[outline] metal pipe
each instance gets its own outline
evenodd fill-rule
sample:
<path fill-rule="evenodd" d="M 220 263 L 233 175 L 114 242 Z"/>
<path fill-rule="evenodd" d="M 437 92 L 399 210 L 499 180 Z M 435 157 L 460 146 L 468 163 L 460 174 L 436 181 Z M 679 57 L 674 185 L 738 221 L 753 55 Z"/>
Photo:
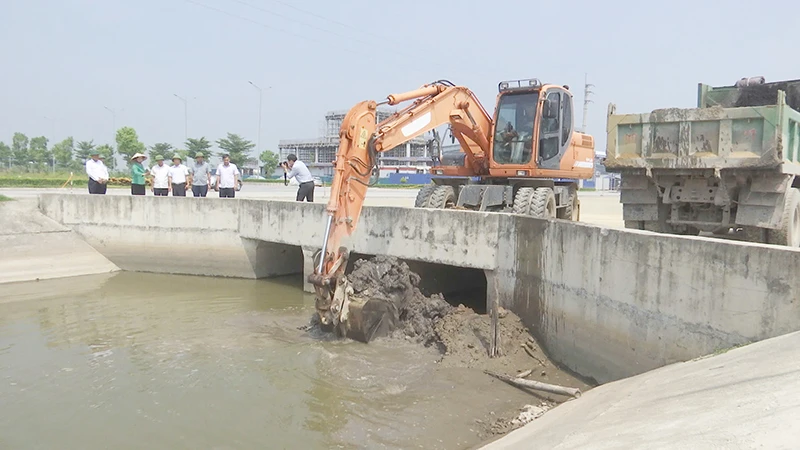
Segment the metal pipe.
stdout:
<path fill-rule="evenodd" d="M 320 255 L 320 260 L 318 270 L 319 275 L 323 274 L 324 261 L 326 253 L 326 249 L 327 245 L 333 217 L 332 215 L 329 215 L 326 226 L 323 243 L 322 249 Z"/>

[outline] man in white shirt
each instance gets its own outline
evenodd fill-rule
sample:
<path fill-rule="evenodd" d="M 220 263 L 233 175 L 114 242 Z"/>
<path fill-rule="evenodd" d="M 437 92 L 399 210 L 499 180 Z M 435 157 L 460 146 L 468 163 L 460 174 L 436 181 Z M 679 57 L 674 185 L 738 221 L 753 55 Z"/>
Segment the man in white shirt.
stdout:
<path fill-rule="evenodd" d="M 90 194 L 106 194 L 107 184 L 109 177 L 108 169 L 100 158 L 99 152 L 96 151 L 90 155 L 92 158 L 86 161 L 86 171 L 88 178 L 88 190 Z"/>
<path fill-rule="evenodd" d="M 155 196 L 167 196 L 170 190 L 169 177 L 169 171 L 170 167 L 164 164 L 164 157 L 161 155 L 156 155 L 156 164 L 151 168 L 150 173 L 153 177 L 152 182 L 152 189 Z"/>
<path fill-rule="evenodd" d="M 216 188 L 219 192 L 219 198 L 235 198 L 235 186 L 237 185 L 239 173 L 236 165 L 230 162 L 230 158 L 228 154 L 224 154 L 223 157 L 223 162 L 217 166 L 216 174 L 217 178 Z"/>
<path fill-rule="evenodd" d="M 313 202 L 314 189 L 315 188 L 312 175 L 307 167 L 302 161 L 298 161 L 296 155 L 290 153 L 287 157 L 287 163 L 283 167 L 288 179 L 295 178 L 299 184 L 299 185 L 296 197 L 296 201 L 301 201 L 306 200 L 309 202 Z"/>
<path fill-rule="evenodd" d="M 173 196 L 179 196 L 186 197 L 187 176 L 189 176 L 189 168 L 182 164 L 182 158 L 176 154 L 172 157 L 173 164 L 168 171 L 169 185 L 172 191 Z"/>

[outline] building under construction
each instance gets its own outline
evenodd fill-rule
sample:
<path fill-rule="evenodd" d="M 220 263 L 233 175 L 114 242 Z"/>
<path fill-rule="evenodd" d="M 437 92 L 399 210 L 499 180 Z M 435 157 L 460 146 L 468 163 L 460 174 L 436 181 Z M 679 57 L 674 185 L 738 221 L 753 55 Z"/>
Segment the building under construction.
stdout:
<path fill-rule="evenodd" d="M 342 122 L 347 112 L 343 111 L 333 111 L 327 113 L 325 117 L 326 121 L 324 136 L 315 139 L 285 140 L 279 140 L 279 153 L 281 160 L 285 160 L 288 154 L 293 153 L 308 166 L 313 175 L 325 177 L 333 176 L 333 168 L 332 164 L 339 146 L 339 133 Z M 406 143 L 378 155 L 382 177 L 391 172 L 420 173 L 426 172 L 432 161 L 427 141 L 424 137 L 418 137 Z M 379 108 L 376 113 L 378 122 L 385 120 L 396 111 Z"/>

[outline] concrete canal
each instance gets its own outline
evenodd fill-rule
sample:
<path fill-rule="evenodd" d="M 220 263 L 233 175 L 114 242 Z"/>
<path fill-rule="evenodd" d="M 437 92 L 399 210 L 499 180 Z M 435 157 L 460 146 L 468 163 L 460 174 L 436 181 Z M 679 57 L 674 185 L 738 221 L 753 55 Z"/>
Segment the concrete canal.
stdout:
<path fill-rule="evenodd" d="M 0 296 L 0 396 L 4 407 L 0 419 L 0 448 L 165 448 L 468 448 L 488 438 L 483 423 L 536 400 L 483 374 L 480 370 L 441 366 L 439 351 L 401 340 L 379 340 L 368 345 L 301 332 L 313 311 L 313 296 L 302 292 L 300 276 L 267 280 L 245 280 L 121 272 L 5 285 Z"/>

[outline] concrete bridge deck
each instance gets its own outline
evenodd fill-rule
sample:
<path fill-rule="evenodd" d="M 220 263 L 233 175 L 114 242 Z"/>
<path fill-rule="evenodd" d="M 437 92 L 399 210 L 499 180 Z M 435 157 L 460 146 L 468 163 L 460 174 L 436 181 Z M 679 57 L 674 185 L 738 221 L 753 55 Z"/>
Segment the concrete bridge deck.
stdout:
<path fill-rule="evenodd" d="M 777 336 L 800 329 L 800 304 L 797 300 L 799 251 L 781 247 L 656 234 L 640 231 L 618 230 L 562 221 L 550 221 L 508 214 L 387 207 L 365 207 L 359 228 L 347 245 L 354 252 L 369 255 L 390 255 L 409 260 L 485 272 L 487 296 L 498 295 L 500 304 L 518 313 L 539 339 L 552 358 L 580 374 L 604 383 L 737 345 Z M 323 205 L 275 201 L 46 194 L 40 197 L 40 210 L 46 215 L 82 235 L 86 241 L 123 270 L 255 278 L 310 272 L 312 253 L 321 245 L 325 214 Z"/>

